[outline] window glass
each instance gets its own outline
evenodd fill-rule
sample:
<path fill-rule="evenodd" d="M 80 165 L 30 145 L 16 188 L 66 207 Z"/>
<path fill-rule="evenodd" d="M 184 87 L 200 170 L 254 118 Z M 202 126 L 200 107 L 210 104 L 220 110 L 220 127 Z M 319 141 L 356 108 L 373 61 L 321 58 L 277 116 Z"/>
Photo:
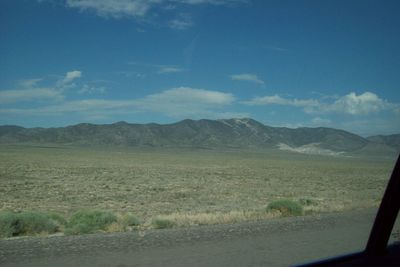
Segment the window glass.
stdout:
<path fill-rule="evenodd" d="M 56 266 L 60 256 L 71 265 L 81 266 L 77 251 L 87 259 L 95 255 L 101 264 L 126 266 L 141 260 L 149 265 L 183 265 L 248 266 L 289 265 L 361 250 L 365 247 L 374 218 L 400 148 L 400 33 L 400 1 L 196 0 L 0 0 L 0 264 Z M 399 237 L 396 228 L 392 235 L 392 241 Z"/>

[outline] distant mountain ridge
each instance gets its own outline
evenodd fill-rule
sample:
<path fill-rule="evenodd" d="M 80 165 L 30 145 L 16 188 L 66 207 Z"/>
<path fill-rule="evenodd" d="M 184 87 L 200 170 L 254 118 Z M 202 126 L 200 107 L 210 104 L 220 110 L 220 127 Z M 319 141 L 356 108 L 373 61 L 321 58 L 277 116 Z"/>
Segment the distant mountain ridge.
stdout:
<path fill-rule="evenodd" d="M 388 146 L 393 147 L 399 150 L 400 150 L 400 134 L 394 134 L 390 135 L 381 135 L 371 136 L 367 138 L 370 141 L 381 144 L 384 144 Z"/>
<path fill-rule="evenodd" d="M 134 124 L 123 122 L 102 125 L 85 123 L 65 127 L 53 128 L 25 128 L 17 126 L 0 126 L 0 143 L 35 143 L 39 144 L 48 143 L 72 145 L 97 145 L 167 147 L 191 147 L 216 148 L 220 147 L 233 148 L 269 148 L 273 147 L 301 152 L 320 153 L 352 152 L 364 149 L 372 144 L 380 146 L 386 149 L 396 151 L 400 150 L 400 135 L 386 136 L 380 136 L 365 138 L 343 130 L 322 127 L 314 128 L 303 127 L 294 129 L 282 127 L 271 127 L 249 118 L 241 118 L 243 119 L 197 120 L 186 119 L 173 124 L 158 124 L 154 123 L 144 124 Z"/>

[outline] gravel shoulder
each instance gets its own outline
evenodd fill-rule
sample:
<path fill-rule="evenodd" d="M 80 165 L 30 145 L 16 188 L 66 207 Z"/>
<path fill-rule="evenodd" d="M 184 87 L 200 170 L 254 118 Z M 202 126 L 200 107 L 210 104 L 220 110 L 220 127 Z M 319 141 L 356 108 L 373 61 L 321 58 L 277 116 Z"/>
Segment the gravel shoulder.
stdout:
<path fill-rule="evenodd" d="M 152 230 L 141 232 L 71 236 L 33 237 L 4 240 L 0 240 L 0 266 L 162 266 L 285 266 L 363 249 L 366 243 L 376 213 L 374 209 L 338 213 L 333 213 L 299 217 L 284 218 L 230 225 L 202 226 L 178 229 Z"/>

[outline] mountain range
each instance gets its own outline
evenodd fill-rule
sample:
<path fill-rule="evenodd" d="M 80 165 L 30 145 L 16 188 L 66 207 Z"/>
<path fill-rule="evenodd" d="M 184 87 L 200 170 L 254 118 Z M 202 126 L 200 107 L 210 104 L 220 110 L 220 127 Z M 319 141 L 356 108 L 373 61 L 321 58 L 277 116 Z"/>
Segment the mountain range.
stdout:
<path fill-rule="evenodd" d="M 249 118 L 240 119 L 200 120 L 191 120 L 187 119 L 176 123 L 160 125 L 155 123 L 143 124 L 134 124 L 123 122 L 102 125 L 85 123 L 65 127 L 53 128 L 28 128 L 6 125 L 0 127 L 0 144 L 18 144 L 22 143 L 37 144 L 96 145 L 139 147 L 182 147 L 205 148 L 276 148 L 304 153 L 337 155 L 343 153 L 373 153 L 377 151 L 381 153 L 398 153 L 400 149 L 400 134 L 390 135 L 378 135 L 365 138 L 343 130 L 323 127 L 314 128 L 304 127 L 295 129 L 283 127 L 271 127 Z"/>

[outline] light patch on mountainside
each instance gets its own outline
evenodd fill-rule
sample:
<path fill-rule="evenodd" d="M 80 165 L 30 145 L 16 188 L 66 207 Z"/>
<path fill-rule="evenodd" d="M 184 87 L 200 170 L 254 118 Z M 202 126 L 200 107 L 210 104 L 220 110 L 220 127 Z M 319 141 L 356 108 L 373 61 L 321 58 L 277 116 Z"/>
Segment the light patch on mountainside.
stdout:
<path fill-rule="evenodd" d="M 234 118 L 233 121 L 234 119 L 235 123 L 239 124 L 243 124 L 248 127 L 250 128 L 254 128 L 249 124 L 249 120 L 244 118 L 243 119 L 241 118 Z"/>
<path fill-rule="evenodd" d="M 260 129 L 259 123 L 249 118 L 234 118 L 230 119 L 220 119 L 217 121 L 231 128 L 232 132 L 237 136 L 244 136 L 242 131 L 249 131 L 245 134 L 245 138 L 249 138 L 251 136 L 258 138 L 262 138 L 264 142 L 271 139 L 271 138 L 268 133 L 264 132 L 262 128 Z"/>
<path fill-rule="evenodd" d="M 258 132 L 257 128 L 252 125 L 251 125 L 248 118 L 234 118 L 231 120 L 218 120 L 221 122 L 229 126 L 230 127 L 235 128 L 239 126 L 239 125 L 243 125 L 249 129 L 252 132 L 256 134 L 258 133 Z"/>
<path fill-rule="evenodd" d="M 297 147 L 292 147 L 288 145 L 283 143 L 279 143 L 277 147 L 281 150 L 289 151 L 306 154 L 323 155 L 335 156 L 339 156 L 343 154 L 345 152 L 336 152 L 328 149 L 324 149 L 319 147 L 320 143 L 312 143 L 304 145 Z"/>

